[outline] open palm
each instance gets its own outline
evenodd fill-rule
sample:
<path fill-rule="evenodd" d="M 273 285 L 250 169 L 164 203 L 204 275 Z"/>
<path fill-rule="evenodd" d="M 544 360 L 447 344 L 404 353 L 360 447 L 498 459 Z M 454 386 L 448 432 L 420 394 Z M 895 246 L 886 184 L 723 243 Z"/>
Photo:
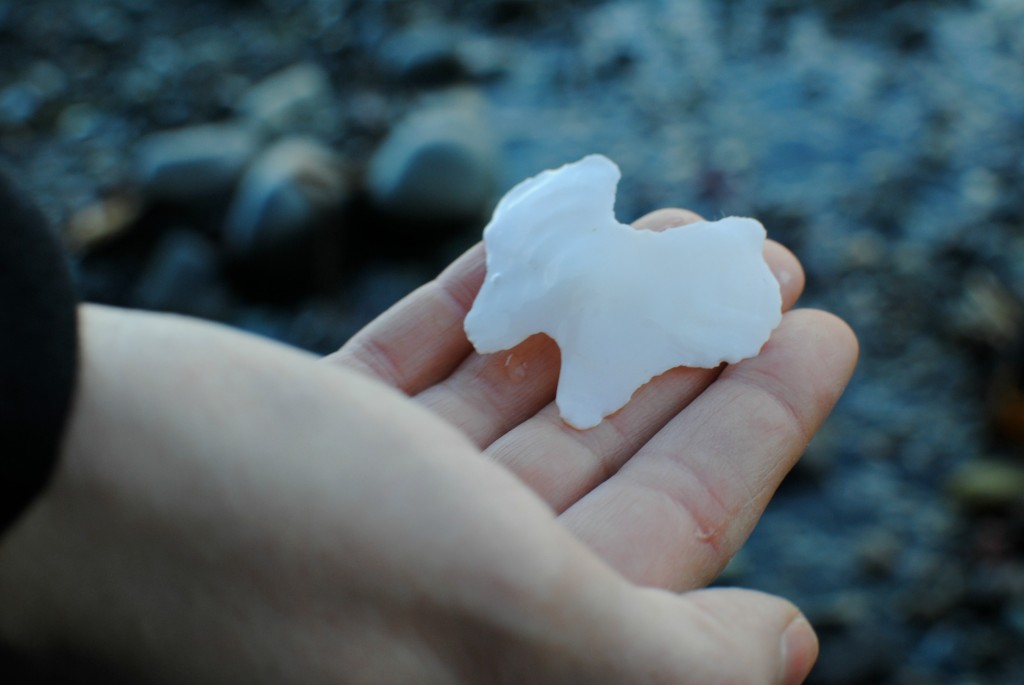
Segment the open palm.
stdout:
<path fill-rule="evenodd" d="M 398 389 L 459 429 L 494 461 L 507 467 L 546 501 L 569 530 L 634 583 L 675 590 L 694 589 L 710 582 L 745 541 L 774 491 L 837 400 L 855 364 L 857 347 L 853 334 L 842 321 L 822 311 L 790 311 L 802 291 L 805 277 L 797 260 L 783 247 L 769 240 L 765 257 L 780 283 L 786 317 L 758 357 L 721 369 L 678 368 L 663 374 L 638 391 L 628 405 L 590 431 L 578 431 L 563 423 L 553 402 L 559 366 L 558 347 L 545 336 L 534 336 L 508 352 L 481 356 L 472 351 L 461 324 L 484 277 L 484 246 L 476 245 L 435 280 L 414 293 L 352 339 L 331 361 L 361 370 Z M 659 230 L 700 220 L 687 210 L 671 209 L 651 213 L 637 222 L 639 229 Z"/>

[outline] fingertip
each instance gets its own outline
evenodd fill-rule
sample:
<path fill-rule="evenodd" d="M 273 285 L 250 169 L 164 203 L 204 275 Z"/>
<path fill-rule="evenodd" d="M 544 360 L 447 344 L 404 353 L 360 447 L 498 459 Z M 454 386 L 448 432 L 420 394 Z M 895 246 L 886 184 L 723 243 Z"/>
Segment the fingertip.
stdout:
<path fill-rule="evenodd" d="M 662 208 L 649 213 L 636 220 L 633 224 L 636 228 L 659 232 L 675 227 L 704 221 L 703 217 L 692 211 L 680 208 Z"/>
<path fill-rule="evenodd" d="M 822 326 L 826 327 L 831 332 L 829 334 L 844 347 L 848 350 L 848 354 L 855 362 L 859 355 L 859 340 L 856 333 L 847 321 L 832 313 L 822 310 L 810 310 L 816 312 L 822 321 Z"/>
<path fill-rule="evenodd" d="M 440 285 L 451 293 L 460 306 L 468 310 L 480 289 L 486 276 L 486 253 L 484 243 L 481 241 L 472 246 L 446 268 L 442 272 L 436 279 Z"/>
<path fill-rule="evenodd" d="M 803 614 L 798 614 L 784 630 L 780 643 L 782 669 L 780 681 L 783 685 L 798 685 L 806 680 L 817 659 L 819 651 L 819 643 L 815 632 Z"/>
<path fill-rule="evenodd" d="M 799 260 L 792 251 L 774 240 L 765 241 L 764 253 L 765 259 L 779 284 L 782 294 L 784 311 L 792 308 L 802 293 L 805 285 L 805 273 Z"/>
<path fill-rule="evenodd" d="M 838 367 L 844 370 L 847 380 L 852 374 L 859 356 L 859 340 L 851 326 L 839 316 L 827 311 L 809 308 L 797 310 L 789 314 L 801 327 L 805 336 L 812 336 L 820 341 L 818 348 L 830 357 Z"/>
<path fill-rule="evenodd" d="M 699 646 L 705 654 L 729 654 L 731 658 L 718 660 L 714 673 L 715 678 L 704 678 L 716 682 L 772 681 L 784 685 L 797 685 L 805 680 L 817 659 L 819 649 L 817 636 L 807 620 L 795 605 L 783 598 L 758 591 L 735 588 L 715 588 L 695 591 L 681 595 L 682 600 L 698 611 L 689 617 L 691 627 L 696 627 L 711 641 Z"/>

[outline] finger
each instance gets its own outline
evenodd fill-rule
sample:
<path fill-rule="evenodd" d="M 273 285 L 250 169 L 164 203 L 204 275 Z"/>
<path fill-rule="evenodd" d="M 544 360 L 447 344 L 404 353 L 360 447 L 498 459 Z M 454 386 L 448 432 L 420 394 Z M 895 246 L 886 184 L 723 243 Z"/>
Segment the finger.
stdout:
<path fill-rule="evenodd" d="M 825 312 L 802 310 L 789 313 L 759 356 L 726 368 L 715 382 L 657 434 L 613 476 L 568 509 L 561 517 L 563 523 L 614 567 L 636 583 L 679 590 L 700 587 L 713 579 L 749 534 L 774 491 L 838 399 L 853 370 L 857 354 L 856 338 L 844 322 Z"/>
<path fill-rule="evenodd" d="M 406 297 L 354 336 L 338 351 L 327 357 L 328 361 L 360 371 L 412 395 L 448 376 L 473 350 L 463 330 L 463 321 L 483 281 L 485 270 L 484 246 L 480 243 L 465 253 L 434 280 L 424 285 Z"/>
<path fill-rule="evenodd" d="M 560 359 L 558 347 L 548 336 L 535 336 L 510 350 L 488 355 L 470 355 L 452 375 L 417 397 L 420 402 L 462 430 L 481 448 L 486 447 L 539 412 L 554 398 Z M 714 378 L 716 370 L 689 370 L 690 373 L 678 374 L 683 380 L 667 384 L 676 390 L 668 392 L 677 403 L 661 403 L 652 411 L 653 403 L 645 403 L 643 411 L 648 411 L 640 425 L 628 424 L 634 439 L 639 439 L 655 430 Z M 803 272 L 796 258 L 782 246 L 769 240 L 765 250 L 766 257 L 782 287 L 784 306 L 791 307 L 803 288 Z M 645 216 L 635 223 L 638 228 L 660 230 L 701 220 L 698 215 L 682 209 L 663 209 Z M 531 433 L 512 441 L 515 445 L 530 446 L 543 442 L 544 436 Z M 549 434 L 552 418 L 548 417 L 540 419 Z M 508 464 L 513 466 L 515 455 L 509 454 Z"/>
<path fill-rule="evenodd" d="M 684 632 L 688 638 L 679 659 L 689 670 L 685 682 L 712 683 L 764 682 L 796 685 L 804 681 L 817 659 L 818 641 L 811 626 L 795 606 L 785 600 L 759 592 L 735 589 L 715 589 L 691 592 L 679 597 L 681 607 L 676 634 Z"/>
<path fill-rule="evenodd" d="M 607 478 L 713 382 L 722 369 L 677 367 L 658 376 L 638 390 L 627 405 L 592 429 L 584 431 L 573 429 L 562 420 L 555 405 L 551 403 L 529 419 L 499 437 L 487 447 L 488 455 L 514 472 L 557 511 L 563 511 Z M 769 241 L 765 247 L 766 259 L 781 286 L 784 310 L 789 310 L 798 298 L 804 283 L 804 276 L 798 260 L 780 244 Z"/>
<path fill-rule="evenodd" d="M 690 592 L 680 598 L 683 608 L 681 622 L 688 635 L 698 637 L 687 641 L 685 658 L 697 672 L 690 671 L 688 682 L 703 683 L 768 682 L 795 685 L 804 682 L 818 656 L 818 640 L 811 626 L 795 606 L 785 600 L 758 592 L 735 589 L 714 589 Z M 701 669 L 707 669 L 707 675 L 699 674 Z"/>
<path fill-rule="evenodd" d="M 699 222 L 704 220 L 702 216 L 690 210 L 681 208 L 661 208 L 645 215 L 634 221 L 632 225 L 637 228 L 659 232 L 675 227 Z"/>
<path fill-rule="evenodd" d="M 559 613 L 571 619 L 571 625 L 561 627 L 562 643 L 567 641 L 572 655 L 560 654 L 559 662 L 578 672 L 571 682 L 608 683 L 779 683 L 789 685 L 803 682 L 817 657 L 818 642 L 808 622 L 790 602 L 758 592 L 728 589 L 696 591 L 679 596 L 662 591 L 630 587 L 623 590 L 606 592 L 600 602 L 593 600 L 583 613 L 577 606 L 561 607 Z M 573 601 L 581 594 L 574 588 L 567 593 Z M 575 665 L 582 661 L 583 670 Z"/>

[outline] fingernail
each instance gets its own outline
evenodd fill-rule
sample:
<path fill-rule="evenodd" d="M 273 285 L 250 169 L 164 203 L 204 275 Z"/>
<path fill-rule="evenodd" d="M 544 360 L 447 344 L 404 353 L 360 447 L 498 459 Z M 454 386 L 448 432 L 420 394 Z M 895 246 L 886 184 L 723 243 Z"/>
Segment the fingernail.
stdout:
<path fill-rule="evenodd" d="M 799 615 L 788 625 L 781 638 L 782 668 L 783 675 L 780 681 L 781 685 L 798 685 L 806 679 L 817 658 L 819 647 L 817 637 L 804 615 Z"/>

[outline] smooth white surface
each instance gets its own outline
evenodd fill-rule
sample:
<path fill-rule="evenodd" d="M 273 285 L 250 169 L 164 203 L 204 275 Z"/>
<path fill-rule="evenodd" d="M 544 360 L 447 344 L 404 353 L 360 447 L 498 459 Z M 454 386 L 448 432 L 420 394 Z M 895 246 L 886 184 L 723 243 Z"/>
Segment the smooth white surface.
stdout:
<path fill-rule="evenodd" d="M 601 155 L 591 155 L 573 164 L 539 174 L 516 185 L 501 200 L 484 232 L 487 257 L 486 279 L 465 321 L 465 332 L 479 353 L 507 350 L 535 333 L 546 333 L 558 343 L 562 358 L 556 401 L 564 421 L 579 429 L 591 428 L 627 403 L 635 390 L 660 373 L 677 366 L 711 367 L 757 355 L 781 319 L 781 291 L 762 255 L 766 231 L 755 219 L 734 217 L 671 228 L 663 232 L 637 230 L 614 219 L 615 190 L 621 173 L 616 165 Z"/>

